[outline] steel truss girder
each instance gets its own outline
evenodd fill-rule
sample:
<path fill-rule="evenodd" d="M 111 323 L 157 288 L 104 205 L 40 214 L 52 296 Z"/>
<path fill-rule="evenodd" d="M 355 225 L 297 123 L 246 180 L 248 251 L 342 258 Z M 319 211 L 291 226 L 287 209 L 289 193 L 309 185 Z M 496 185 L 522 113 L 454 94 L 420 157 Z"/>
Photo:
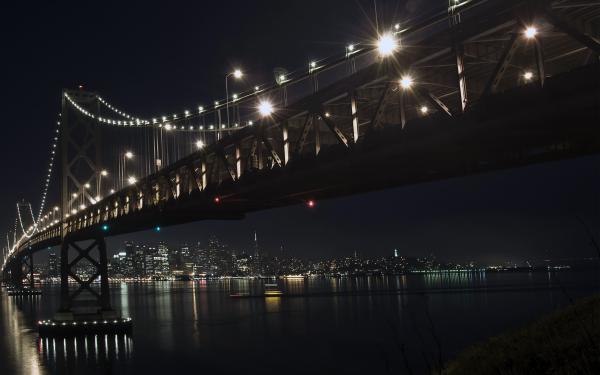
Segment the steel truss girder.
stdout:
<path fill-rule="evenodd" d="M 265 135 L 265 129 L 261 128 L 257 134 L 258 139 L 258 142 L 262 142 L 267 149 L 267 150 L 276 164 L 281 167 L 283 165 L 281 159 L 278 154 L 269 140 Z"/>
<path fill-rule="evenodd" d="M 375 112 L 371 121 L 371 126 L 374 128 L 379 128 L 382 126 L 381 119 L 382 118 L 388 103 L 392 100 L 395 84 L 391 82 L 387 82 L 384 91 L 380 97 L 378 101 L 377 106 Z"/>
<path fill-rule="evenodd" d="M 224 148 L 222 147 L 221 147 L 217 149 L 217 153 L 220 161 L 222 162 L 226 169 L 231 179 L 235 181 L 237 177 L 237 175 L 235 167 L 230 164 L 227 158 L 227 156 Z"/>
<path fill-rule="evenodd" d="M 516 32 L 514 32 L 511 37 L 502 53 L 499 60 L 494 69 L 482 93 L 482 97 L 496 92 L 497 88 L 501 81 L 503 76 L 511 61 L 518 48 L 519 43 L 518 42 L 519 34 Z"/>
<path fill-rule="evenodd" d="M 343 144 L 344 146 L 348 147 L 348 140 L 346 136 L 344 134 L 329 117 L 326 116 L 323 110 L 324 109 L 320 109 L 318 114 L 323 121 L 327 126 L 329 129 L 333 134 L 339 143 Z"/>
<path fill-rule="evenodd" d="M 467 109 L 468 103 L 468 95 L 466 79 L 465 65 L 464 61 L 465 57 L 464 50 L 464 46 L 461 42 L 456 43 L 454 48 L 456 57 L 457 74 L 458 78 L 458 83 L 460 94 L 461 109 L 464 113 Z"/>
<path fill-rule="evenodd" d="M 303 151 L 309 134 L 312 127 L 312 122 L 313 124 L 314 119 L 311 113 L 307 113 L 305 118 L 300 137 L 299 138 L 296 143 L 294 150 L 297 155 L 301 155 Z"/>
<path fill-rule="evenodd" d="M 426 99 L 433 107 L 449 116 L 449 117 L 453 117 L 451 110 L 445 105 L 443 101 L 429 91 L 423 88 L 418 88 L 414 90 L 418 93 L 418 94 Z"/>
<path fill-rule="evenodd" d="M 572 38 L 581 44 L 585 46 L 593 51 L 598 55 L 600 55 L 600 45 L 597 41 L 581 32 L 576 28 L 570 25 L 568 22 L 561 18 L 552 11 L 550 9 L 546 9 L 544 13 L 545 18 L 554 26 L 567 34 Z"/>

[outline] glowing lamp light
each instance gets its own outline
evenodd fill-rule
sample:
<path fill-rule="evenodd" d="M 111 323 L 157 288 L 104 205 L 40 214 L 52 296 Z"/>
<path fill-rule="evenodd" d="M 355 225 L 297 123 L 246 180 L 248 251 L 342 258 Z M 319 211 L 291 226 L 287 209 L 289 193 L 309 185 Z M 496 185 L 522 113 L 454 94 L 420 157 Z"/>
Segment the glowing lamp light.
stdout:
<path fill-rule="evenodd" d="M 160 226 L 156 226 L 155 229 L 156 232 L 160 232 L 161 231 L 161 227 Z"/>
<path fill-rule="evenodd" d="M 403 76 L 400 80 L 400 86 L 404 89 L 409 89 L 414 83 L 414 81 L 412 77 L 407 75 L 405 76 Z"/>
<path fill-rule="evenodd" d="M 198 149 L 202 149 L 204 146 L 204 142 L 202 140 L 198 140 L 195 144 Z"/>
<path fill-rule="evenodd" d="M 115 190 L 114 189 L 110 189 L 110 194 L 114 194 L 115 192 Z"/>
<path fill-rule="evenodd" d="M 214 203 L 217 204 L 221 203 L 221 201 L 220 197 L 217 196 L 213 198 Z"/>
<path fill-rule="evenodd" d="M 104 177 L 108 175 L 108 174 L 107 170 L 102 170 L 100 174 L 102 175 L 100 176 L 104 176 Z"/>
<path fill-rule="evenodd" d="M 89 183 L 85 183 L 84 186 L 87 190 L 88 189 L 90 188 L 90 184 Z"/>
<path fill-rule="evenodd" d="M 538 32 L 537 28 L 533 26 L 530 26 L 525 29 L 524 34 L 527 39 L 531 39 L 535 37 L 536 36 Z"/>
<path fill-rule="evenodd" d="M 307 201 L 306 204 L 308 208 L 314 208 L 316 205 L 316 201 L 311 199 Z"/>
<path fill-rule="evenodd" d="M 233 73 L 233 76 L 237 79 L 239 79 L 243 77 L 243 72 L 239 69 L 235 69 Z"/>
<path fill-rule="evenodd" d="M 533 77 L 533 73 L 530 71 L 526 71 L 525 73 L 524 71 L 523 78 L 527 81 L 528 81 L 532 79 Z"/>
<path fill-rule="evenodd" d="M 425 115 L 426 114 L 427 114 L 429 109 L 428 108 L 427 106 L 421 106 L 420 108 L 420 112 Z"/>
<path fill-rule="evenodd" d="M 109 227 L 109 226 L 105 224 L 106 225 L 102 225 L 102 230 L 104 231 L 108 231 Z"/>
<path fill-rule="evenodd" d="M 264 117 L 269 116 L 273 113 L 274 109 L 272 104 L 268 101 L 264 100 L 259 103 L 258 110 L 260 114 L 260 115 Z"/>
<path fill-rule="evenodd" d="M 125 154 L 125 156 L 128 160 L 129 159 L 133 158 L 134 155 L 133 154 L 131 151 L 127 151 Z"/>
<path fill-rule="evenodd" d="M 392 55 L 396 50 L 398 46 L 396 40 L 392 34 L 386 33 L 381 36 L 377 42 L 377 48 L 380 56 L 385 57 Z"/>
<path fill-rule="evenodd" d="M 137 179 L 135 177 L 131 176 L 128 179 L 128 183 L 131 185 L 135 184 L 137 181 Z"/>

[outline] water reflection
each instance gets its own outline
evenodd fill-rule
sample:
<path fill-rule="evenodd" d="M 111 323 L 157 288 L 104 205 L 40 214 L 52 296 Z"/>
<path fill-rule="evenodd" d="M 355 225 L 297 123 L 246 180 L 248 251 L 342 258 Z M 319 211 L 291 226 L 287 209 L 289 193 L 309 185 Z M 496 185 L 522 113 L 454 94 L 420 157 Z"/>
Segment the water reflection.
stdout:
<path fill-rule="evenodd" d="M 0 361 L 0 373 L 12 373 L 4 371 L 5 367 L 9 369 L 18 369 L 17 371 L 26 374 L 37 375 L 46 373 L 45 369 L 41 366 L 36 350 L 36 346 L 31 345 L 38 333 L 26 327 L 31 324 L 21 310 L 24 306 L 29 310 L 34 309 L 39 303 L 40 296 L 28 296 L 8 297 L 4 292 L 0 299 L 0 307 L 2 314 L 0 334 L 2 337 L 0 344 L 0 349 L 2 352 L 2 361 Z"/>
<path fill-rule="evenodd" d="M 573 298 L 599 291 L 600 273 L 472 273 L 440 273 L 378 277 L 312 277 L 272 280 L 244 279 L 202 280 L 188 282 L 114 283 L 111 288 L 113 307 L 132 316 L 135 323 L 133 334 L 136 344 L 134 353 L 132 336 L 122 335 L 101 335 L 64 339 L 38 339 L 34 324 L 37 320 L 50 318 L 58 307 L 59 285 L 46 285 L 42 296 L 8 298 L 4 293 L 0 298 L 0 374 L 129 374 L 188 373 L 200 368 L 206 373 L 322 373 L 325 369 L 332 373 L 385 373 L 382 356 L 387 356 L 387 363 L 399 373 L 403 365 L 397 352 L 398 344 L 404 345 L 406 357 L 417 374 L 426 371 L 423 358 L 434 359 L 436 344 L 432 339 L 434 332 L 440 339 L 444 357 L 451 356 L 474 342 L 522 324 L 567 303 L 563 286 Z M 284 292 L 282 296 L 264 296 L 265 284 L 275 284 Z M 236 292 L 247 296 L 233 298 Z"/>
<path fill-rule="evenodd" d="M 105 335 L 91 335 L 79 337 L 63 338 L 46 338 L 38 337 L 37 344 L 39 355 L 44 364 L 51 372 L 60 374 L 74 372 L 78 372 L 85 373 L 89 371 L 96 372 L 102 372 L 114 366 L 124 366 L 131 360 L 133 349 L 133 342 L 130 335 L 123 334 L 119 335 L 111 334 Z"/>

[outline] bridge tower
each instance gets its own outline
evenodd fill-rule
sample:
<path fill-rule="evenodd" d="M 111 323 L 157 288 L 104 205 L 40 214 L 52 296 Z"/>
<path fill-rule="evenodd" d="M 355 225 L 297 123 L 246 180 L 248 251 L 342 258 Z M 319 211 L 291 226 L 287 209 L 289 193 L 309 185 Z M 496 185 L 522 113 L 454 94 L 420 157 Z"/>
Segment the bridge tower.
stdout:
<path fill-rule="evenodd" d="M 90 187 L 96 186 L 100 178 L 101 164 L 101 138 L 99 129 L 94 119 L 101 115 L 101 105 L 97 94 L 80 90 L 63 90 L 61 117 L 61 142 L 60 146 L 61 162 L 61 183 L 60 187 L 62 214 L 67 216 L 94 203 L 97 198 Z M 111 307 L 108 281 L 106 243 L 100 229 L 93 238 L 80 238 L 70 234 L 67 226 L 63 223 L 60 257 L 60 276 L 61 280 L 60 309 L 56 316 L 56 320 L 77 320 L 80 314 L 97 315 L 99 319 L 114 318 L 117 314 Z M 89 116 L 74 107 L 74 103 L 89 110 Z M 86 265 L 85 276 L 77 272 L 77 266 Z M 74 281 L 77 287 L 73 289 L 69 287 L 69 281 Z M 100 288 L 93 286 L 99 277 Z"/>

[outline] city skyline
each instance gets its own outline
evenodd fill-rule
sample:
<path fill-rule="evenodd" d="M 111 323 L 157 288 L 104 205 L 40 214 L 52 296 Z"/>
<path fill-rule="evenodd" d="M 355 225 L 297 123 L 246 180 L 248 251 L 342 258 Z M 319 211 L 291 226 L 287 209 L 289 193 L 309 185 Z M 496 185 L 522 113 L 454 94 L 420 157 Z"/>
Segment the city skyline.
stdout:
<path fill-rule="evenodd" d="M 325 252 L 339 254 L 354 246 L 380 254 L 394 247 L 406 247 L 425 254 L 433 250 L 442 254 L 493 261 L 506 251 L 510 257 L 576 253 L 584 257 L 590 250 L 587 237 L 576 216 L 582 217 L 591 228 L 600 228 L 599 206 L 600 176 L 597 169 L 600 159 L 593 157 L 538 165 L 515 170 L 461 178 L 318 202 L 314 211 L 298 206 L 249 214 L 243 221 L 203 222 L 164 229 L 161 235 L 168 239 L 191 237 L 196 231 L 217 233 L 231 242 L 241 244 L 252 229 L 271 234 L 264 239 L 272 247 L 286 238 L 290 252 L 303 251 L 308 256 Z M 6 161 L 19 154 L 16 139 L 26 139 L 33 128 L 36 133 L 50 135 L 59 103 L 45 99 L 56 95 L 61 88 L 82 85 L 114 99 L 118 105 L 145 116 L 148 107 L 170 113 L 186 103 L 192 108 L 199 102 L 208 103 L 224 94 L 221 73 L 242 65 L 251 81 L 268 80 L 276 66 L 292 69 L 304 66 L 309 59 L 328 56 L 332 49 L 343 48 L 348 42 L 371 39 L 375 28 L 371 2 L 360 1 L 349 6 L 342 1 L 314 14 L 310 7 L 294 4 L 283 6 L 276 3 L 238 4 L 238 10 L 230 15 L 232 25 L 251 25 L 254 33 L 250 35 L 240 34 L 237 28 L 224 28 L 220 37 L 229 48 L 222 48 L 203 37 L 218 27 L 217 21 L 202 9 L 176 14 L 182 20 L 176 28 L 167 28 L 150 37 L 132 28 L 128 38 L 141 44 L 120 41 L 121 28 L 128 28 L 130 17 L 143 18 L 136 7 L 108 7 L 105 14 L 86 14 L 85 24 L 105 32 L 92 38 L 110 41 L 110 53 L 97 53 L 80 66 L 61 52 L 43 63 L 61 73 L 48 84 L 43 78 L 46 70 L 7 78 L 7 92 L 14 93 L 13 98 L 26 97 L 29 92 L 37 90 L 41 99 L 33 104 L 40 111 L 29 112 L 31 102 L 15 101 L 10 105 L 16 109 L 6 114 L 8 123 L 22 123 L 21 113 L 29 113 L 28 126 L 8 126 L 0 143 L 0 157 Z M 20 61 L 34 50 L 73 48 L 72 56 L 86 56 L 86 36 L 68 32 L 60 26 L 62 19 L 78 9 L 67 7 L 54 18 L 46 18 L 45 5 L 28 14 L 27 20 L 13 28 L 21 32 L 24 42 L 13 46 L 15 59 L 6 63 L 26 65 L 38 58 Z M 41 186 L 38 176 L 43 169 L 47 151 L 46 136 L 29 138 L 31 157 L 21 159 L 18 169 L 8 164 L 9 172 L 24 183 L 6 186 L 0 206 L 3 212 L 13 212 L 15 199 L 26 199 L 36 206 Z M 380 4 L 380 25 L 390 25 L 394 19 L 405 19 L 423 13 L 422 5 L 414 2 Z M 154 64 L 141 64 L 111 57 L 148 54 L 149 47 L 156 48 Z M 273 52 L 267 43 L 256 43 L 271 35 L 273 24 L 280 25 L 278 53 Z M 212 52 L 213 59 L 203 59 L 201 51 L 190 50 L 187 45 L 201 45 Z M 171 59 L 172 50 L 185 50 L 190 56 L 185 59 Z M 312 18 L 315 28 L 301 28 L 302 19 Z M 149 231 L 131 235 L 133 239 L 156 236 Z M 108 238 L 109 248 L 116 246 L 124 237 Z M 11 228 L 12 224 L 5 215 L 1 223 L 3 228 Z M 172 40 L 180 40 L 184 34 L 185 45 L 172 45 Z M 328 27 L 331 17 L 339 19 L 335 28 Z M 24 10 L 19 4 L 11 4 L 17 14 Z M 361 231 L 374 233 L 372 237 L 356 235 Z M 286 14 L 300 15 L 284 22 Z M 128 95 L 127 92 L 145 92 L 145 95 Z M 225 5 L 212 5 L 216 13 Z M 108 45 L 98 43 L 101 50 L 109 49 Z M 148 10 L 149 17 L 157 17 L 155 13 Z M 245 14 L 253 14 L 252 20 L 246 19 Z M 148 46 L 149 40 L 159 41 Z M 110 171 L 108 181 L 116 171 Z M 275 12 L 281 17 L 271 18 Z"/>

